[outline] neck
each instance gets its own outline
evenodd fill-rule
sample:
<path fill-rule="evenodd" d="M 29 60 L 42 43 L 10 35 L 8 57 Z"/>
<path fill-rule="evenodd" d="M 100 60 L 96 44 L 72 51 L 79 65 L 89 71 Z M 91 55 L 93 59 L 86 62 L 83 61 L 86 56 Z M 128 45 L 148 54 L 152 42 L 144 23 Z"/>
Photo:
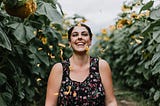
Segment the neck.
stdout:
<path fill-rule="evenodd" d="M 74 53 L 71 58 L 71 61 L 75 64 L 81 66 L 85 65 L 89 62 L 90 56 L 86 54 L 82 55 L 83 54 L 79 55 Z"/>

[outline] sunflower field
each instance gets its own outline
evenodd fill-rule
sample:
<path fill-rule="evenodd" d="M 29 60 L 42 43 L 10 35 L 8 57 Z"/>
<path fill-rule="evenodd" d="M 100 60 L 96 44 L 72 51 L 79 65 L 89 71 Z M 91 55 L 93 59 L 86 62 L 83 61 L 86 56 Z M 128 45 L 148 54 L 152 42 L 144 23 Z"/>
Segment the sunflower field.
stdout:
<path fill-rule="evenodd" d="M 80 22 L 86 22 L 85 18 L 76 14 L 72 17 L 66 17 L 60 5 L 57 0 L 0 0 L 0 106 L 44 106 L 45 97 L 48 77 L 51 67 L 57 62 L 59 62 L 70 56 L 72 51 L 69 47 L 67 40 L 67 29 L 74 24 Z M 160 29 L 160 5 L 154 5 L 156 1 L 143 2 L 143 0 L 135 0 L 131 2 L 124 2 L 122 9 L 122 13 L 119 14 L 115 24 L 97 34 L 97 41 L 90 50 L 91 55 L 98 56 L 108 61 L 113 71 L 113 76 L 114 80 L 118 80 L 121 85 L 134 91 L 138 92 L 146 98 L 154 102 L 156 106 L 160 105 Z"/>
<path fill-rule="evenodd" d="M 23 106 L 40 105 L 44 106 L 44 102 L 46 90 L 46 85 L 49 72 L 50 68 L 54 63 L 62 60 L 63 50 L 64 46 L 61 42 L 62 38 L 62 34 L 66 31 L 62 28 L 63 18 L 63 12 L 57 11 L 58 5 L 57 1 L 49 0 L 1 0 L 0 3 L 0 106 Z"/>
<path fill-rule="evenodd" d="M 114 25 L 109 26 L 109 28 L 102 29 L 101 33 L 97 34 L 97 40 L 96 44 L 92 48 L 92 52 L 91 50 L 92 55 L 98 56 L 108 61 L 112 69 L 113 73 L 114 80 L 119 82 L 121 86 L 140 93 L 142 95 L 147 99 L 154 102 L 156 106 L 160 106 L 160 4 L 157 4 L 156 1 L 143 2 L 142 0 L 135 0 L 131 2 L 124 2 L 122 8 L 122 12 L 118 16 Z"/>

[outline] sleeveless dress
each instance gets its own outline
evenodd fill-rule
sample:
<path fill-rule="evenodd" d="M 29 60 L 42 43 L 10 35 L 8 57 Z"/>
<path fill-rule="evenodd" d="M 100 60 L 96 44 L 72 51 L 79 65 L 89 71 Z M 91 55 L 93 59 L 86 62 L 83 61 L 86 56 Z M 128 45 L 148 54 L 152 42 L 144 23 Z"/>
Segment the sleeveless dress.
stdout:
<path fill-rule="evenodd" d="M 101 81 L 99 70 L 99 59 L 94 57 L 90 57 L 90 70 L 88 77 L 82 82 L 75 81 L 70 78 L 69 76 L 70 72 L 70 67 L 69 69 L 70 64 L 69 59 L 65 60 L 62 62 L 63 70 L 63 74 L 61 86 L 59 92 L 57 103 L 58 106 L 105 106 L 105 93 L 104 88 Z"/>

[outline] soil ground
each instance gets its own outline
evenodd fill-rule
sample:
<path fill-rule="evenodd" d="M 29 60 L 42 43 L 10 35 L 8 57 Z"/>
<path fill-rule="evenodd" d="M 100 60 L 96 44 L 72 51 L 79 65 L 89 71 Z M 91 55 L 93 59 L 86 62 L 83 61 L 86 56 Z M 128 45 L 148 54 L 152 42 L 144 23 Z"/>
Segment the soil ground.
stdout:
<path fill-rule="evenodd" d="M 115 95 L 117 100 L 118 106 L 154 106 L 156 105 L 152 105 L 154 104 L 150 102 L 150 101 L 143 98 L 142 95 L 139 94 L 135 92 L 119 88 L 116 87 L 115 90 Z"/>

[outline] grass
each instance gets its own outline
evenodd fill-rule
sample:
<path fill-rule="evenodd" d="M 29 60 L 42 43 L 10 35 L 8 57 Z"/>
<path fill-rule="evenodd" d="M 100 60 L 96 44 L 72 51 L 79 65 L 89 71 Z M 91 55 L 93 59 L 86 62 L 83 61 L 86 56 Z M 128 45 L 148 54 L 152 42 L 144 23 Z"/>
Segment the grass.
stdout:
<path fill-rule="evenodd" d="M 153 102 L 148 99 L 144 99 L 144 98 L 141 94 L 134 91 L 131 91 L 127 89 L 120 87 L 117 85 L 115 87 L 115 94 L 118 104 L 118 106 L 155 106 Z"/>

